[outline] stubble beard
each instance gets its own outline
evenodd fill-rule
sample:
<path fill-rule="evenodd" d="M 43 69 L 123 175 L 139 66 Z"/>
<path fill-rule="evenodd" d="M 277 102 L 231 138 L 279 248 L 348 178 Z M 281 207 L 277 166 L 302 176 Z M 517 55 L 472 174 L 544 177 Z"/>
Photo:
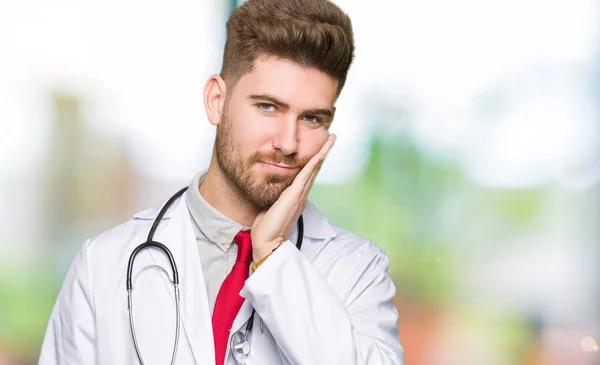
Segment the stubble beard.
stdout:
<path fill-rule="evenodd" d="M 294 155 L 285 155 L 279 151 L 273 151 L 269 153 L 261 152 L 256 152 L 246 159 L 244 159 L 238 146 L 231 136 L 230 125 L 225 112 L 217 129 L 215 145 L 216 149 L 216 159 L 220 168 L 228 179 L 242 196 L 260 209 L 265 210 L 271 207 L 277 200 L 285 189 L 293 183 L 296 174 L 259 173 L 251 168 L 256 164 L 262 162 L 278 163 L 301 168 L 307 163 L 308 159 L 300 160 Z"/>

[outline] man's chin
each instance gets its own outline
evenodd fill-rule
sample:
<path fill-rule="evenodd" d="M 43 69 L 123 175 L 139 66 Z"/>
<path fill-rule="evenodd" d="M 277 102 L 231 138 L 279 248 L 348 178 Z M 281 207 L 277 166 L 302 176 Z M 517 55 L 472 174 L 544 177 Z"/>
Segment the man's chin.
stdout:
<path fill-rule="evenodd" d="M 265 210 L 271 207 L 278 199 L 281 194 L 268 194 L 272 192 L 270 192 L 264 190 L 260 191 L 257 191 L 250 196 L 250 200 L 257 206 L 261 209 Z"/>
<path fill-rule="evenodd" d="M 260 167 L 257 167 L 252 173 L 253 181 L 257 182 L 257 185 L 263 186 L 265 188 L 271 188 L 275 186 L 283 185 L 287 188 L 292 183 L 294 179 L 297 174 L 291 174 L 287 172 L 275 171 L 266 171 Z"/>
<path fill-rule="evenodd" d="M 261 171 L 261 169 L 252 169 L 251 172 L 250 178 L 246 180 L 250 184 L 244 189 L 248 197 L 253 203 L 263 209 L 267 209 L 275 203 L 279 197 L 293 182 L 296 174 L 292 176 L 285 174 Z"/>
<path fill-rule="evenodd" d="M 263 182 L 263 183 L 255 185 L 249 195 L 252 201 L 258 206 L 264 209 L 268 208 L 274 204 L 279 198 L 283 192 L 289 185 L 283 182 Z"/>

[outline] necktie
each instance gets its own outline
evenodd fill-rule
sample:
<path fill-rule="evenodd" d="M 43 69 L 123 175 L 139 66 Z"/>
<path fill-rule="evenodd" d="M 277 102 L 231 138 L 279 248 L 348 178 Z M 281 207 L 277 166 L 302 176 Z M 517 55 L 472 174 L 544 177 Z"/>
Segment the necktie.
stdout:
<path fill-rule="evenodd" d="M 218 292 L 213 313 L 212 322 L 214 338 L 216 365 L 223 365 L 225 360 L 226 349 L 232 324 L 242 305 L 245 300 L 239 294 L 249 276 L 249 267 L 251 262 L 252 244 L 250 231 L 241 231 L 235 236 L 234 241 L 238 246 L 237 258 L 232 270 L 223 282 Z"/>

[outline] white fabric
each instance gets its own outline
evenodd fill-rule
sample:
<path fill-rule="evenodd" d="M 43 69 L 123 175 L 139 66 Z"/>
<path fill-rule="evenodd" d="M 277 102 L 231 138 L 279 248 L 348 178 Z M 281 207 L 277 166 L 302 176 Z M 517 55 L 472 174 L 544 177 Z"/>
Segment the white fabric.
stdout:
<path fill-rule="evenodd" d="M 370 242 L 329 223 L 309 202 L 303 214 L 305 223 L 304 242 L 300 253 L 294 248 L 295 230 L 286 242 L 267 259 L 247 281 L 241 293 L 246 299 L 233 325 L 232 334 L 246 324 L 253 306 L 265 324 L 263 333 L 257 320 L 250 338 L 252 347 L 248 364 L 365 365 L 403 364 L 403 351 L 398 339 L 397 312 L 392 302 L 395 289 L 387 271 L 388 259 L 384 253 Z M 69 269 L 50 318 L 39 361 L 39 365 L 94 364 L 138 364 L 129 326 L 125 280 L 128 259 L 133 249 L 144 241 L 160 206 L 136 214 L 134 218 L 93 238 L 86 240 Z M 154 238 L 169 247 L 178 265 L 180 278 L 182 326 L 176 364 L 214 365 L 214 348 L 208 299 L 197 246 L 184 195 L 167 213 Z M 169 364 L 175 333 L 173 291 L 168 276 L 154 265 L 166 268 L 170 276 L 169 262 L 159 250 L 147 249 L 138 254 L 133 272 L 134 317 L 138 339 L 145 364 Z M 233 357 L 228 354 L 227 365 L 235 364 Z"/>

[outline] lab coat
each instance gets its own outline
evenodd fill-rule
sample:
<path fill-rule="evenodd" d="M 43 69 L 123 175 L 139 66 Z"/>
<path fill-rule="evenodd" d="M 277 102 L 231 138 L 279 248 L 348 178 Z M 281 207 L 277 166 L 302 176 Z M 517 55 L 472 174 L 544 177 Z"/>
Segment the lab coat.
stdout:
<path fill-rule="evenodd" d="M 392 302 L 395 287 L 387 271 L 389 262 L 385 253 L 370 242 L 332 224 L 309 202 L 304 211 L 304 241 L 300 252 L 295 247 L 297 231 L 293 230 L 288 239 L 248 279 L 240 294 L 246 299 L 233 324 L 231 333 L 244 328 L 254 307 L 258 313 L 249 340 L 252 348 L 247 364 L 366 365 L 403 364 L 403 350 L 399 342 L 396 310 Z M 135 247 L 146 240 L 150 228 L 161 206 L 136 213 L 132 219 L 85 241 L 69 269 L 50 317 L 39 360 L 39 365 L 90 364 L 139 364 L 132 339 L 127 308 L 126 273 L 129 256 Z M 155 235 L 155 240 L 165 244 L 171 251 L 178 266 L 181 298 L 181 327 L 176 364 L 210 365 L 215 363 L 214 347 L 211 320 L 203 272 L 190 216 L 184 199 L 179 199 L 167 212 Z M 136 258 L 133 271 L 133 303 L 135 330 L 145 365 L 170 363 L 175 335 L 175 304 L 169 262 L 160 250 L 152 248 L 143 250 Z M 235 361 L 228 350 L 226 365 L 234 365 Z"/>

